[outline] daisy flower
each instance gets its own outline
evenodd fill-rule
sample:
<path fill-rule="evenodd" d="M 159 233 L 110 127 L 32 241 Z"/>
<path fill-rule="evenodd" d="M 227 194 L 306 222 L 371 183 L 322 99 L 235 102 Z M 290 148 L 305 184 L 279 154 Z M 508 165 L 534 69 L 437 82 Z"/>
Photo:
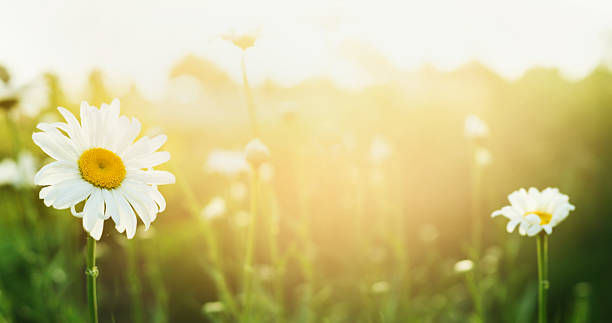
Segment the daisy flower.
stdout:
<path fill-rule="evenodd" d="M 49 87 L 46 80 L 41 77 L 39 77 L 24 85 L 14 86 L 10 83 L 0 82 L 0 109 L 11 110 L 17 107 L 21 113 L 29 117 L 34 117 L 49 104 Z"/>
<path fill-rule="evenodd" d="M 475 115 L 471 114 L 466 117 L 464 125 L 464 133 L 467 138 L 479 138 L 486 137 L 489 132 L 489 127 L 485 122 Z"/>
<path fill-rule="evenodd" d="M 503 208 L 492 213 L 492 218 L 501 215 L 509 219 L 507 226 L 507 231 L 512 232 L 518 226 L 520 235 L 536 236 L 542 229 L 548 234 L 552 233 L 553 228 L 563 221 L 575 207 L 569 203 L 569 197 L 559 192 L 558 188 L 547 188 L 540 192 L 535 188 L 531 187 L 528 191 L 523 188 L 510 194 L 508 198 L 511 205 Z"/>
<path fill-rule="evenodd" d="M 0 162 L 0 185 L 11 185 L 17 188 L 33 186 L 34 173 L 36 172 L 36 163 L 32 154 L 26 151 L 22 151 L 18 156 L 17 161 L 7 158 Z"/>
<path fill-rule="evenodd" d="M 102 233 L 104 221 L 111 217 L 118 232 L 126 232 L 128 238 L 132 238 L 137 230 L 137 214 L 147 230 L 158 214 L 163 211 L 166 205 L 164 198 L 158 190 L 157 185 L 171 184 L 175 182 L 175 178 L 170 172 L 151 169 L 169 160 L 170 153 L 156 151 L 168 140 L 164 134 L 151 138 L 145 136 L 134 142 L 142 127 L 138 120 L 119 115 L 120 103 L 116 98 L 110 105 L 103 104 L 99 109 L 84 102 L 80 106 L 80 123 L 71 112 L 61 107 L 57 108 L 67 122 L 41 123 L 36 127 L 43 131 L 32 134 L 33 141 L 55 161 L 43 167 L 34 177 L 35 184 L 44 186 L 39 195 L 46 205 L 59 209 L 70 208 L 72 215 L 82 218 L 83 227 L 94 239 L 99 240 Z M 85 201 L 82 211 L 78 212 L 75 205 Z"/>
<path fill-rule="evenodd" d="M 216 173 L 230 177 L 236 176 L 248 172 L 249 166 L 246 160 L 243 152 L 239 151 L 215 149 L 209 153 L 206 161 L 205 168 L 209 173 Z"/>
<path fill-rule="evenodd" d="M 258 168 L 262 164 L 268 161 L 270 157 L 270 152 L 267 146 L 266 146 L 259 138 L 252 139 L 246 146 L 245 149 L 244 157 L 247 162 L 251 164 L 254 168 Z"/>

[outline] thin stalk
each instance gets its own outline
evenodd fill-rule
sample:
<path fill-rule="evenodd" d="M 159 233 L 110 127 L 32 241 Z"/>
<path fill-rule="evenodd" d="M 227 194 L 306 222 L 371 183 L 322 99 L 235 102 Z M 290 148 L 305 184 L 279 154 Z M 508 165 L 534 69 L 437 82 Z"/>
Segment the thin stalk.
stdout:
<path fill-rule="evenodd" d="M 482 198 L 482 167 L 474 157 L 475 153 L 478 148 L 476 144 L 471 144 L 471 162 L 472 168 L 471 175 L 472 195 L 471 193 L 472 231 L 472 248 L 470 258 L 472 258 L 474 263 L 473 278 L 473 289 L 472 296 L 476 312 L 475 314 L 479 322 L 484 322 L 484 308 L 482 302 L 482 295 L 480 287 L 480 275 L 479 275 L 482 232 L 481 204 Z"/>
<path fill-rule="evenodd" d="M 254 138 L 259 138 L 260 133 L 256 118 L 255 107 L 250 87 L 248 81 L 246 69 L 245 56 L 245 51 L 243 51 L 241 61 L 241 65 L 243 82 L 246 99 L 247 106 L 252 130 Z"/>
<path fill-rule="evenodd" d="M 243 271 L 243 278 L 244 314 L 246 317 L 244 321 L 248 323 L 250 314 L 252 293 L 253 259 L 255 239 L 255 222 L 257 215 L 256 215 L 258 207 L 258 195 L 259 181 L 258 170 L 254 166 L 251 178 L 250 199 L 250 209 L 249 224 L 247 234 L 246 249 Z"/>
<path fill-rule="evenodd" d="M 301 271 L 304 276 L 304 283 L 305 289 L 303 297 L 303 301 L 305 305 L 306 316 L 304 321 L 308 323 L 313 322 L 312 298 L 314 283 L 314 273 L 312 259 L 314 252 L 310 236 L 310 222 L 308 217 L 309 213 L 308 202 L 308 195 L 306 181 L 306 176 L 303 165 L 303 153 L 299 149 L 296 153 L 297 165 L 296 169 L 298 182 L 297 183 L 298 205 L 300 222 L 298 234 L 301 240 L 303 250 L 302 255 L 297 257 L 299 261 Z"/>
<path fill-rule="evenodd" d="M 96 241 L 91 236 L 87 236 L 87 268 L 85 272 L 87 277 L 87 287 L 88 303 L 90 318 L 90 323 L 98 323 L 98 313 L 96 291 L 96 279 L 99 274 L 98 269 L 95 264 L 95 251 Z"/>
<path fill-rule="evenodd" d="M 547 307 L 547 294 L 549 286 L 547 270 L 548 265 L 548 237 L 546 233 L 543 232 L 537 236 L 537 247 L 538 269 L 538 277 L 539 285 L 538 283 L 539 296 L 538 309 L 539 307 L 538 316 L 538 323 L 546 323 L 547 317 L 546 309 Z"/>

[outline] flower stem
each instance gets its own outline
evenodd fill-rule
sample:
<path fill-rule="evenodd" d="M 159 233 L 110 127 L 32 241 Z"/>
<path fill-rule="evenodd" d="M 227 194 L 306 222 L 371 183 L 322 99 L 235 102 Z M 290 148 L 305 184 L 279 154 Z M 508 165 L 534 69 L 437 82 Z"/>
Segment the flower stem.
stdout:
<path fill-rule="evenodd" d="M 251 303 L 253 266 L 253 259 L 255 239 L 255 222 L 258 206 L 257 199 L 259 184 L 258 170 L 254 166 L 251 180 L 250 213 L 248 230 L 247 232 L 246 251 L 243 272 L 244 304 L 244 314 L 246 318 L 245 322 L 249 320 Z"/>
<path fill-rule="evenodd" d="M 547 270 L 548 256 L 548 237 L 546 233 L 543 232 L 537 236 L 537 246 L 538 268 L 538 277 L 539 285 L 538 283 L 539 297 L 539 305 L 538 323 L 546 323 L 547 315 L 546 316 L 547 297 L 547 293 L 549 286 Z"/>
<path fill-rule="evenodd" d="M 251 91 L 248 81 L 246 69 L 245 56 L 245 52 L 243 51 L 241 63 L 243 83 L 246 97 L 246 101 L 249 114 L 249 117 L 254 138 L 259 138 L 259 129 L 257 124 L 256 117 L 255 108 Z"/>
<path fill-rule="evenodd" d="M 90 236 L 88 236 L 87 241 L 87 267 L 86 271 L 87 281 L 88 307 L 89 307 L 90 321 L 93 323 L 98 323 L 97 299 L 96 296 L 96 278 L 99 273 L 97 268 L 95 264 L 95 251 L 96 241 Z"/>

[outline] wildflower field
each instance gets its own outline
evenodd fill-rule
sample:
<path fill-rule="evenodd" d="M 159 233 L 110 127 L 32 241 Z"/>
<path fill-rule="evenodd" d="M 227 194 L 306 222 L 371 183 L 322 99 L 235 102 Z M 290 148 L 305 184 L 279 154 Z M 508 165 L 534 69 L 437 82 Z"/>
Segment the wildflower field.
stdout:
<path fill-rule="evenodd" d="M 36 78 L 17 84 L 9 64 L 0 68 L 0 215 L 0 323 L 27 322 L 276 322 L 319 323 L 462 322 L 485 323 L 543 322 L 612 323 L 612 268 L 612 72 L 603 64 L 581 79 L 568 81 L 554 68 L 532 67 L 516 80 L 508 80 L 479 62 L 469 62 L 446 72 L 428 64 L 412 71 L 394 66 L 391 81 L 355 88 L 342 87 L 325 77 L 312 77 L 288 86 L 271 80 L 249 84 L 249 70 L 258 62 L 249 55 L 257 50 L 256 36 L 231 34 L 219 38 L 235 48 L 241 79 L 232 78 L 224 69 L 201 55 L 189 54 L 174 64 L 167 76 L 168 88 L 156 99 L 147 98 L 135 84 L 120 92 L 104 70 L 92 70 L 84 84 L 72 89 L 53 71 L 41 71 Z"/>

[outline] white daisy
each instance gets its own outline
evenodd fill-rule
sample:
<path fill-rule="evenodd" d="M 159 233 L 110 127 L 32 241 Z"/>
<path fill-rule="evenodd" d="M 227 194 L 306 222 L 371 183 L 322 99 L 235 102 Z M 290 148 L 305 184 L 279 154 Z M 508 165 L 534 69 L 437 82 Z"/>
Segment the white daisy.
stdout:
<path fill-rule="evenodd" d="M 32 154 L 26 151 L 22 151 L 19 155 L 17 162 L 11 159 L 7 158 L 0 162 L 0 185 L 11 185 L 17 188 L 33 186 L 34 173 L 36 172 L 36 163 Z"/>
<path fill-rule="evenodd" d="M 217 196 L 212 198 L 209 202 L 204 208 L 201 213 L 203 218 L 208 220 L 216 218 L 221 216 L 225 214 L 226 210 L 226 205 L 225 200 L 221 197 Z"/>
<path fill-rule="evenodd" d="M 575 207 L 569 203 L 569 196 L 561 194 L 557 188 L 546 188 L 541 192 L 532 187 L 528 191 L 523 188 L 510 194 L 507 199 L 512 204 L 492 213 L 492 217 L 502 215 L 510 220 L 507 225 L 507 231 L 512 232 L 518 225 L 520 235 L 525 235 L 534 236 L 543 230 L 548 234 L 552 234 L 552 229 L 565 219 Z"/>
<path fill-rule="evenodd" d="M 169 172 L 151 169 L 169 160 L 170 153 L 156 151 L 168 140 L 164 134 L 151 138 L 145 136 L 134 142 L 142 127 L 138 120 L 119 115 L 120 105 L 116 98 L 110 105 L 102 104 L 100 109 L 83 102 L 80 109 L 81 123 L 65 108 L 57 108 L 67 122 L 47 123 L 39 123 L 38 128 L 43 131 L 32 134 L 33 140 L 43 151 L 56 160 L 42 168 L 36 175 L 34 180 L 36 185 L 43 185 L 39 195 L 46 205 L 59 209 L 71 208 L 72 215 L 83 218 L 83 227 L 94 239 L 99 240 L 102 233 L 104 221 L 110 217 L 115 223 L 116 229 L 120 232 L 126 232 L 128 238 L 132 238 L 136 232 L 137 222 L 136 214 L 141 218 L 147 230 L 158 214 L 165 209 L 166 203 L 156 186 L 175 183 L 175 177 Z M 75 206 L 85 200 L 82 212 L 76 212 Z"/>
<path fill-rule="evenodd" d="M 464 127 L 464 133 L 467 138 L 479 138 L 487 136 L 489 132 L 489 127 L 485 122 L 475 115 L 471 114 L 466 117 Z"/>
<path fill-rule="evenodd" d="M 462 273 L 468 272 L 469 271 L 473 269 L 474 265 L 474 264 L 471 260 L 467 259 L 463 259 L 465 260 L 461 260 L 456 263 L 455 262 L 454 268 L 455 272 Z"/>
<path fill-rule="evenodd" d="M 253 167 L 258 168 L 262 164 L 268 161 L 270 157 L 270 152 L 267 146 L 259 139 L 255 138 L 250 141 L 246 146 L 244 156 L 245 160 L 253 166 Z"/>
<path fill-rule="evenodd" d="M 30 83 L 18 86 L 11 86 L 13 85 L 0 82 L 0 109 L 10 110 L 18 106 L 20 112 L 29 117 L 34 117 L 49 104 L 49 91 L 50 91 L 47 80 L 41 77 L 39 77 L 31 81 Z"/>
<path fill-rule="evenodd" d="M 231 177 L 239 175 L 248 172 L 249 166 L 244 156 L 244 153 L 240 151 L 214 149 L 209 153 L 206 161 L 205 168 L 209 173 L 216 173 Z"/>

